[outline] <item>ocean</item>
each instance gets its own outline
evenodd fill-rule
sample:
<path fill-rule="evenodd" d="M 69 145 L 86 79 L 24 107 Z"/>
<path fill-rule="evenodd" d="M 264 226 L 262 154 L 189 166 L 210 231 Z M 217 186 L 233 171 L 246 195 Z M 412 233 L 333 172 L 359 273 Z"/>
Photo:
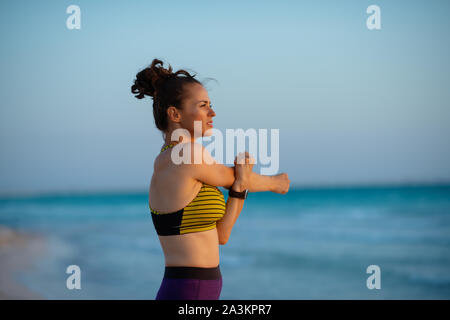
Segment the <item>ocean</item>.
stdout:
<path fill-rule="evenodd" d="M 293 188 L 285 195 L 270 193 L 250 193 L 227 244 L 220 247 L 220 264 L 223 280 L 221 299 L 450 299 L 450 185 L 406 186 L 327 188 Z M 164 270 L 164 256 L 152 222 L 148 204 L 148 193 L 130 193 L 54 195 L 0 198 L 0 225 L 45 237 L 47 245 L 46 253 L 34 261 L 32 268 L 14 274 L 15 280 L 48 299 L 154 299 L 161 283 Z M 81 289 L 68 290 L 66 268 L 71 265 L 78 265 L 81 271 Z M 367 281 L 372 274 L 367 272 L 367 268 L 372 265 L 379 266 L 379 288 L 368 289 Z"/>

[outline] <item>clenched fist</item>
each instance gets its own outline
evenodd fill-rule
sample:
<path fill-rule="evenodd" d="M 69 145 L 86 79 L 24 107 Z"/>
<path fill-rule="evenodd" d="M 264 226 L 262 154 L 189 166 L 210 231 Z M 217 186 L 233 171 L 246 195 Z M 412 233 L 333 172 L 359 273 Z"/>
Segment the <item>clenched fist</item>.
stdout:
<path fill-rule="evenodd" d="M 287 174 L 285 173 L 281 173 L 281 174 L 273 176 L 273 189 L 272 191 L 276 193 L 285 194 L 288 192 L 290 184 L 290 181 Z"/>

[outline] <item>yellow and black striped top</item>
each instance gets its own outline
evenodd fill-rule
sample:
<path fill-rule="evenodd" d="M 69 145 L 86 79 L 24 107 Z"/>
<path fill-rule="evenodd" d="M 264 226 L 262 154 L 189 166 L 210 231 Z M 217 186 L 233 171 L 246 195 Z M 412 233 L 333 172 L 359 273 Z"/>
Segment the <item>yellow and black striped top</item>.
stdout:
<path fill-rule="evenodd" d="M 150 207 L 153 222 L 158 235 L 177 235 L 210 230 L 216 228 L 216 221 L 220 220 L 224 216 L 226 207 L 223 195 L 221 191 L 217 187 L 203 183 L 202 187 L 196 197 L 185 207 L 175 212 L 169 213 L 160 213 Z"/>
<path fill-rule="evenodd" d="M 203 183 L 201 188 L 196 197 L 185 207 L 177 211 L 169 213 L 161 213 L 155 210 L 150 207 L 153 223 L 158 234 L 163 236 L 170 235 L 179 235 L 210 230 L 216 228 L 216 221 L 220 220 L 224 216 L 226 206 L 222 192 L 215 186 Z M 171 144 L 160 149 L 162 152 L 175 145 Z"/>

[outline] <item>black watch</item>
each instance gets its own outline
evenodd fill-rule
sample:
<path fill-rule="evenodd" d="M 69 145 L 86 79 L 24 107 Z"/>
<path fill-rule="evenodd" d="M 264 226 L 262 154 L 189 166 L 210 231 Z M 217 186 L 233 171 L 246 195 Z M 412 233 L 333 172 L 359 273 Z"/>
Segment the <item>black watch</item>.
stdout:
<path fill-rule="evenodd" d="M 239 192 L 235 191 L 230 187 L 228 194 L 229 196 L 230 197 L 242 199 L 246 199 L 248 194 L 248 189 L 243 190 L 245 191 Z"/>

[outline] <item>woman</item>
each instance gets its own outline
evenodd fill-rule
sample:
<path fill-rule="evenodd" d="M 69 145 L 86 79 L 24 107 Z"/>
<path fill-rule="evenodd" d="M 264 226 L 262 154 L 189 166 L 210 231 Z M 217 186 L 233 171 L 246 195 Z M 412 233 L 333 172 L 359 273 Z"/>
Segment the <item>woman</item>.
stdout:
<path fill-rule="evenodd" d="M 153 112 L 156 126 L 163 134 L 164 144 L 154 163 L 154 169 L 149 192 L 149 205 L 152 217 L 165 257 L 165 273 L 156 299 L 175 299 L 179 300 L 202 299 L 219 299 L 222 286 L 222 278 L 219 265 L 219 246 L 227 243 L 232 229 L 242 209 L 247 191 L 270 191 L 285 194 L 289 188 L 289 180 L 286 173 L 275 176 L 263 176 L 252 172 L 254 159 L 246 152 L 244 161 L 235 162 L 235 168 L 216 163 L 208 151 L 194 140 L 194 121 L 201 121 L 202 136 L 208 135 L 212 130 L 212 120 L 216 115 L 213 109 L 206 90 L 200 82 L 183 69 L 173 73 L 170 64 L 168 69 L 164 69 L 162 61 L 154 59 L 151 65 L 138 73 L 131 89 L 138 99 L 142 99 L 145 95 L 153 97 Z M 181 142 L 178 147 L 189 148 L 192 159 L 190 163 L 175 164 L 171 157 L 172 147 Z M 170 139 L 175 129 L 185 129 L 189 134 L 182 134 L 177 142 Z M 229 196 L 225 205 L 223 194 L 217 187 L 229 188 Z M 202 156 L 201 163 L 194 162 L 194 154 L 199 151 Z"/>

